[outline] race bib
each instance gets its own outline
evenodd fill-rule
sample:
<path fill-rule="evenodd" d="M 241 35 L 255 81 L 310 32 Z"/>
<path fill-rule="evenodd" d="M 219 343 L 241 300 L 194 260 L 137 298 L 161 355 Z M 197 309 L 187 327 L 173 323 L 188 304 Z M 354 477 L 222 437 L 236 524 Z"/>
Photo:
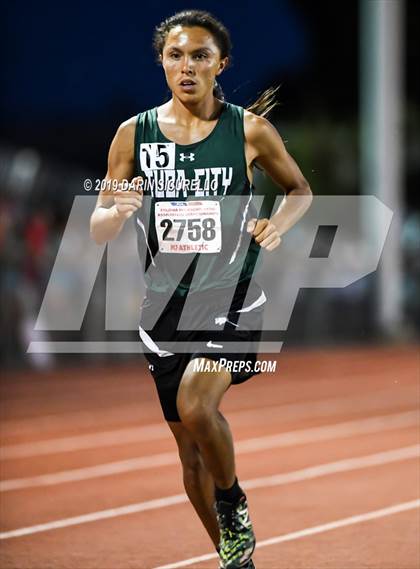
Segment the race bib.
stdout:
<path fill-rule="evenodd" d="M 165 253 L 216 253 L 221 251 L 221 228 L 220 205 L 218 201 L 180 201 L 176 202 L 156 202 L 155 207 L 155 224 L 159 245 L 159 251 Z"/>

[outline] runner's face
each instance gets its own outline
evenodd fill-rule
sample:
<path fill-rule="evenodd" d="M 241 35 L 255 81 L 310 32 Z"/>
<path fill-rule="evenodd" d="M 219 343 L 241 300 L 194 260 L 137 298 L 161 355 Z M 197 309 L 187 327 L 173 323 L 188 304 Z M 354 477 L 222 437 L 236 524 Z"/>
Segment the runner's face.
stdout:
<path fill-rule="evenodd" d="M 193 27 L 175 26 L 169 33 L 166 40 L 161 58 L 168 85 L 174 95 L 184 102 L 198 102 L 213 91 L 215 77 L 221 73 L 227 64 L 228 58 L 221 59 L 219 49 L 211 33 L 200 27 Z"/>

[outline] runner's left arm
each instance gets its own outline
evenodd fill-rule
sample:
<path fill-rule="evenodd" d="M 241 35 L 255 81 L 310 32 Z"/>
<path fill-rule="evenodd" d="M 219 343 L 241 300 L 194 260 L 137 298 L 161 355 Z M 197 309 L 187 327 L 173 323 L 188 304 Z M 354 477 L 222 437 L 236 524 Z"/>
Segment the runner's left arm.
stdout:
<path fill-rule="evenodd" d="M 281 241 L 281 236 L 297 223 L 310 206 L 312 199 L 312 192 L 308 183 L 295 161 L 287 151 L 281 137 L 271 123 L 262 117 L 246 112 L 244 119 L 244 123 L 247 152 L 251 164 L 258 165 L 270 176 L 274 183 L 284 191 L 285 196 L 278 210 L 268 219 L 250 220 L 247 230 L 252 233 L 256 241 L 262 247 L 270 251 L 277 247 Z"/>

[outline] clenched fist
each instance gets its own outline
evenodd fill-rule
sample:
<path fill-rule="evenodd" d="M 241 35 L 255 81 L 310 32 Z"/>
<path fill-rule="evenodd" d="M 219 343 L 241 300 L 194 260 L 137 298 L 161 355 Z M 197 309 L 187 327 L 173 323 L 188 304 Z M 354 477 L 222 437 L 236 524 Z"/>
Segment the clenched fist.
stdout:
<path fill-rule="evenodd" d="M 117 190 L 113 192 L 114 202 L 114 209 L 115 215 L 121 219 L 129 219 L 135 211 L 142 207 L 143 193 L 141 185 L 143 178 L 139 176 L 134 178 L 129 185 L 122 183 L 118 185 Z"/>
<path fill-rule="evenodd" d="M 255 240 L 260 246 L 268 251 L 271 251 L 278 247 L 281 242 L 281 237 L 275 225 L 267 218 L 257 220 L 255 218 L 248 221 L 247 228 L 247 232 L 252 234 Z"/>

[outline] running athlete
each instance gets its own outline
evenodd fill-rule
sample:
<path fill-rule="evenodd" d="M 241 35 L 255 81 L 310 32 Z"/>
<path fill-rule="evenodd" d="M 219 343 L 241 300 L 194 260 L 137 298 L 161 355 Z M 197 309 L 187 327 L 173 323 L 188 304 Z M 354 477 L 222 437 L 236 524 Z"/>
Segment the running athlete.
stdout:
<path fill-rule="evenodd" d="M 217 550 L 223 569 L 252 568 L 255 538 L 248 511 L 247 499 L 236 477 L 233 443 L 229 425 L 219 410 L 222 397 L 231 384 L 239 384 L 256 374 L 253 370 L 237 371 L 228 364 L 240 359 L 255 361 L 265 295 L 251 277 L 260 250 L 271 251 L 279 245 L 283 234 L 303 216 L 311 201 L 311 191 L 299 168 L 287 152 L 278 131 L 263 117 L 274 101 L 266 92 L 247 110 L 226 102 L 216 80 L 228 66 L 231 47 L 229 33 L 223 25 L 206 11 L 189 10 L 174 14 L 155 29 L 154 46 L 172 96 L 168 102 L 138 115 L 121 124 L 110 147 L 106 180 L 121 184 L 113 194 L 101 192 L 91 219 L 91 235 L 98 244 L 116 238 L 128 218 L 133 217 L 138 235 L 138 247 L 147 287 L 142 309 L 139 332 L 166 420 L 176 440 L 183 469 L 183 481 L 188 496 Z M 254 165 L 264 170 L 286 194 L 281 206 L 270 218 L 259 218 L 252 202 L 252 178 Z M 235 342 L 243 347 L 240 354 L 227 351 Z M 135 191 L 124 191 L 124 182 L 128 180 Z"/>

